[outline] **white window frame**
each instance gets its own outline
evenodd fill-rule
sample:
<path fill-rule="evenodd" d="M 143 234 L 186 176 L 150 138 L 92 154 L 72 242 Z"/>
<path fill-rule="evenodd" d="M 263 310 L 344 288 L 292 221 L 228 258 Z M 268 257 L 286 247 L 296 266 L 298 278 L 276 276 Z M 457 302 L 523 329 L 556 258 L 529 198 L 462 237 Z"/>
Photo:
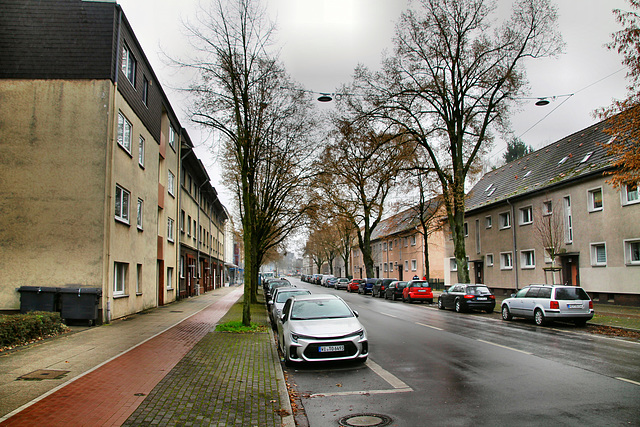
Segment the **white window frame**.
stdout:
<path fill-rule="evenodd" d="M 139 137 L 139 149 L 138 158 L 139 166 L 143 168 L 144 168 L 145 158 L 145 140 L 144 138 L 141 134 Z"/>
<path fill-rule="evenodd" d="M 134 87 L 135 89 L 135 82 L 136 74 L 137 62 L 129 47 L 124 42 L 122 48 L 121 68 L 122 72 Z"/>
<path fill-rule="evenodd" d="M 116 183 L 116 188 L 114 200 L 115 204 L 115 219 L 126 224 L 129 224 L 129 212 L 130 196 L 131 198 L 130 192 L 121 186 Z"/>
<path fill-rule="evenodd" d="M 520 253 L 521 269 L 535 269 L 536 265 L 535 249 L 527 249 L 525 250 L 521 250 Z"/>
<path fill-rule="evenodd" d="M 170 123 L 169 127 L 169 131 L 168 142 L 170 147 L 175 151 L 176 147 L 176 132 L 172 125 Z"/>
<path fill-rule="evenodd" d="M 114 269 L 113 296 L 120 296 L 125 295 L 126 291 L 128 264 L 126 263 L 114 262 Z"/>
<path fill-rule="evenodd" d="M 553 201 L 551 200 L 546 200 L 542 202 L 543 207 L 542 208 L 542 212 L 544 216 L 552 215 L 553 213 Z"/>
<path fill-rule="evenodd" d="M 173 290 L 173 279 L 174 267 L 167 267 L 167 272 L 166 289 L 169 290 Z"/>
<path fill-rule="evenodd" d="M 573 230 L 573 222 L 571 206 L 571 197 L 566 195 L 563 199 L 564 217 L 565 244 L 572 244 L 574 239 Z"/>
<path fill-rule="evenodd" d="M 416 235 L 412 235 L 411 238 L 411 246 L 416 246 L 417 242 Z"/>
<path fill-rule="evenodd" d="M 465 238 L 468 237 L 469 233 L 469 229 L 468 222 L 464 222 L 463 227 L 464 236 Z"/>
<path fill-rule="evenodd" d="M 142 293 L 142 264 L 137 264 L 136 269 L 136 295 L 141 295 Z"/>
<path fill-rule="evenodd" d="M 450 271 L 453 272 L 457 272 L 457 264 L 456 259 L 457 258 L 454 257 L 450 258 Z"/>
<path fill-rule="evenodd" d="M 137 225 L 137 229 L 142 231 L 143 229 L 143 205 L 144 203 L 142 199 L 138 198 L 137 205 L 136 215 L 137 219 L 136 223 Z"/>
<path fill-rule="evenodd" d="M 627 184 L 623 186 L 623 191 L 621 191 L 622 197 L 623 198 L 622 202 L 623 206 L 625 206 L 640 203 L 640 188 L 637 184 Z M 629 186 L 635 185 L 635 190 L 631 192 L 629 190 Z M 632 193 L 633 198 L 628 197 Z"/>
<path fill-rule="evenodd" d="M 596 187 L 588 190 L 587 191 L 588 208 L 588 212 L 595 212 L 602 211 L 604 207 L 604 202 L 603 187 Z M 600 194 L 600 202 L 601 206 L 596 208 L 595 203 L 595 195 L 598 191 Z"/>
<path fill-rule="evenodd" d="M 394 266 L 393 262 L 390 262 L 389 265 L 389 272 L 393 272 L 394 270 Z"/>
<path fill-rule="evenodd" d="M 149 89 L 150 83 L 146 76 L 143 73 L 142 99 L 144 105 L 148 107 L 148 103 Z"/>
<path fill-rule="evenodd" d="M 507 229 L 511 228 L 511 213 L 510 211 L 506 211 L 499 214 L 499 229 Z M 507 219 L 508 224 L 505 225 L 505 221 L 503 221 L 503 219 Z"/>
<path fill-rule="evenodd" d="M 485 228 L 488 229 L 492 228 L 492 217 L 493 216 L 489 215 L 485 217 Z"/>
<path fill-rule="evenodd" d="M 519 218 L 521 226 L 525 225 L 529 225 L 533 223 L 533 213 L 532 206 L 528 206 L 520 208 L 519 207 L 520 218 Z"/>
<path fill-rule="evenodd" d="M 633 247 L 632 245 L 636 244 L 640 246 L 640 238 L 633 239 L 627 239 L 623 240 L 624 252 L 625 260 L 625 264 L 629 266 L 633 266 L 637 265 L 640 266 L 640 255 L 638 260 L 633 260 L 632 257 L 633 253 L 632 252 Z M 640 252 L 640 247 L 639 250 Z"/>
<path fill-rule="evenodd" d="M 118 119 L 117 140 L 118 144 L 131 156 L 132 135 L 133 131 L 133 127 L 131 123 L 120 110 L 118 113 Z"/>
<path fill-rule="evenodd" d="M 487 267 L 493 267 L 494 265 L 494 257 L 493 253 L 487 253 L 485 257 Z"/>
<path fill-rule="evenodd" d="M 383 269 L 384 272 L 388 272 L 388 265 L 386 262 L 382 265 L 384 266 Z"/>
<path fill-rule="evenodd" d="M 500 255 L 500 269 L 503 270 L 512 270 L 513 268 L 513 253 L 511 252 L 501 252 Z M 507 266 L 506 260 L 509 260 L 509 264 Z"/>
<path fill-rule="evenodd" d="M 167 223 L 167 240 L 172 243 L 174 242 L 174 234 L 175 222 L 173 218 L 169 217 L 168 216 Z"/>
<path fill-rule="evenodd" d="M 175 198 L 175 176 L 170 169 L 169 171 L 168 169 L 168 175 L 167 188 L 168 192 L 171 196 Z"/>
<path fill-rule="evenodd" d="M 411 270 L 413 271 L 417 271 L 417 261 L 416 259 L 412 259 L 411 262 Z"/>
<path fill-rule="evenodd" d="M 408 272 L 409 270 L 409 261 L 407 260 L 405 260 L 404 263 L 405 272 Z"/>
<path fill-rule="evenodd" d="M 606 242 L 594 242 L 590 244 L 590 252 L 591 266 L 596 267 L 603 267 L 607 265 L 607 259 Z M 602 248 L 604 252 L 604 261 L 598 260 L 598 248 Z"/>

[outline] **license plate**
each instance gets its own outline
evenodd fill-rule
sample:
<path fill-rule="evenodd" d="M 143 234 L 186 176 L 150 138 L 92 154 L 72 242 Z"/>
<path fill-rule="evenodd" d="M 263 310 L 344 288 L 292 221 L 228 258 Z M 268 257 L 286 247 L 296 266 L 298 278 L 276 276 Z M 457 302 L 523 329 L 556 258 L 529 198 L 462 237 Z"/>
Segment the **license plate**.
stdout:
<path fill-rule="evenodd" d="M 481 301 L 486 301 L 487 299 L 487 297 L 477 297 L 476 300 Z"/>
<path fill-rule="evenodd" d="M 583 304 L 568 304 L 568 308 L 582 309 L 584 307 Z"/>
<path fill-rule="evenodd" d="M 335 346 L 320 346 L 319 348 L 319 352 L 339 352 L 344 351 L 344 345 L 337 345 Z"/>
<path fill-rule="evenodd" d="M 422 293 L 426 292 L 426 290 L 422 289 L 417 290 Z"/>

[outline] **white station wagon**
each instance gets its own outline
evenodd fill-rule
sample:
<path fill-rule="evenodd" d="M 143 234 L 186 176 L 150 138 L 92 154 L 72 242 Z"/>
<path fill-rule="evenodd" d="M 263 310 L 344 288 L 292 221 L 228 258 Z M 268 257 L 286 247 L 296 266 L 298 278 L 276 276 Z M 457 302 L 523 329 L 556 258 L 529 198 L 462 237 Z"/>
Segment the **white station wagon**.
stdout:
<path fill-rule="evenodd" d="M 588 320 L 592 319 L 594 315 L 593 303 L 587 293 L 581 287 L 558 285 L 531 285 L 520 290 L 516 294 L 502 302 L 502 318 L 507 321 L 515 317 L 532 318 L 537 325 L 541 326 L 550 321 L 557 320 L 567 320 L 572 321 L 579 326 L 584 326 Z"/>

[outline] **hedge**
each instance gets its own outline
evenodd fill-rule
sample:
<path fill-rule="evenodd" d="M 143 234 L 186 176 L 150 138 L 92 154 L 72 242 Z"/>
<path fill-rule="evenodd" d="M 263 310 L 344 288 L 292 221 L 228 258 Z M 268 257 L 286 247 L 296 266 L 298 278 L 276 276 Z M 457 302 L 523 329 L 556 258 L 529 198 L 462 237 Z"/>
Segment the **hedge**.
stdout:
<path fill-rule="evenodd" d="M 0 348 L 11 347 L 22 344 L 45 337 L 55 335 L 67 331 L 67 327 L 63 324 L 59 313 L 55 312 L 34 311 L 25 314 L 7 315 L 0 315 Z"/>

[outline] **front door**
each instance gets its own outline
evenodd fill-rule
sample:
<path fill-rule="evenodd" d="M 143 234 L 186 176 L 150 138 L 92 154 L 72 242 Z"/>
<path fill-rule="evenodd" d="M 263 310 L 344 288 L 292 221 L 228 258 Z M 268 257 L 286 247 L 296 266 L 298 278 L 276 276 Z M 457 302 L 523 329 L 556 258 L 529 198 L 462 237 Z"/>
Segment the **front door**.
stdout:
<path fill-rule="evenodd" d="M 475 282 L 473 283 L 480 284 L 484 284 L 483 275 L 483 262 L 481 261 L 474 261 L 475 278 Z"/>
<path fill-rule="evenodd" d="M 579 269 L 579 255 L 569 255 L 562 257 L 562 283 L 566 285 L 575 286 L 580 286 Z"/>

